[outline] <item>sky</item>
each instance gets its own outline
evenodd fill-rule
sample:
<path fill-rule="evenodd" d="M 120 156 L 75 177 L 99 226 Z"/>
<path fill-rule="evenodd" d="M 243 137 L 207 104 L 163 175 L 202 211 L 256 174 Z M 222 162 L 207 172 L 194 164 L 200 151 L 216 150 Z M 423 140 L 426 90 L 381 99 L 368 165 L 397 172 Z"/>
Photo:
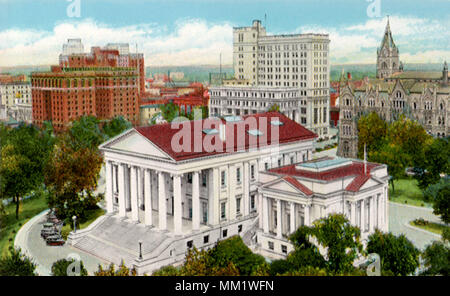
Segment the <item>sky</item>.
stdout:
<path fill-rule="evenodd" d="M 400 51 L 400 59 L 405 63 L 442 63 L 450 60 L 450 0 L 252 0 L 0 0 L 0 67 L 57 64 L 64 43 L 70 38 L 81 38 L 86 52 L 93 46 L 102 46 L 114 42 L 130 43 L 131 50 L 144 53 L 146 66 L 218 65 L 222 54 L 222 64 L 232 65 L 232 28 L 239 26 L 250 26 L 253 19 L 261 19 L 269 34 L 314 33 L 327 33 L 330 38 L 330 58 L 332 64 L 376 63 L 376 48 L 380 46 L 388 14 L 394 40 Z"/>

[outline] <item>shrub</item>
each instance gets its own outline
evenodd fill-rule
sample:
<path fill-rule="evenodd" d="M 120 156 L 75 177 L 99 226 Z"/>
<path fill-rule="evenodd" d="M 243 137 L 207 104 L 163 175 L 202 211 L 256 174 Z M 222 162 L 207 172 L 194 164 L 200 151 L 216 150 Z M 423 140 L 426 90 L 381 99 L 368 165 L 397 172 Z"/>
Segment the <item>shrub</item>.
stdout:
<path fill-rule="evenodd" d="M 76 273 L 73 275 L 82 276 L 86 276 L 88 275 L 87 271 L 84 266 L 82 261 L 78 261 L 74 259 L 69 260 L 65 259 L 63 259 L 56 261 L 52 266 L 52 275 L 55 276 L 69 276 L 73 274 L 67 274 L 68 271 L 72 273 Z M 78 264 L 73 266 L 72 270 L 69 270 L 69 269 L 73 263 Z"/>
<path fill-rule="evenodd" d="M 0 276 L 35 276 L 35 273 L 34 273 L 36 266 L 29 258 L 22 254 L 20 249 L 15 249 L 11 247 L 9 249 L 10 253 L 9 255 L 4 257 L 5 258 L 0 259 Z"/>

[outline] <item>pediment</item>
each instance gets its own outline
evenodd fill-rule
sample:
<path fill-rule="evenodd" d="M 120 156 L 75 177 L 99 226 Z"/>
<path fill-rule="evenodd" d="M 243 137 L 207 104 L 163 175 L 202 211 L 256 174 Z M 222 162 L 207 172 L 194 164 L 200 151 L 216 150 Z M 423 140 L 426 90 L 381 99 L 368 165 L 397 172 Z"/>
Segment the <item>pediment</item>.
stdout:
<path fill-rule="evenodd" d="M 264 187 L 271 190 L 286 192 L 297 194 L 306 195 L 301 190 L 297 188 L 293 185 L 287 181 L 283 179 L 279 179 L 279 180 L 265 186 Z"/>
<path fill-rule="evenodd" d="M 371 178 L 365 182 L 361 187 L 359 190 L 362 190 L 370 188 L 377 185 L 381 184 L 382 183 L 378 181 L 373 178 Z"/>
<path fill-rule="evenodd" d="M 105 148 L 134 154 L 147 155 L 153 157 L 161 158 L 166 159 L 173 159 L 160 149 L 149 140 L 133 129 L 119 137 L 114 139 L 110 142 L 103 145 L 103 148 Z"/>

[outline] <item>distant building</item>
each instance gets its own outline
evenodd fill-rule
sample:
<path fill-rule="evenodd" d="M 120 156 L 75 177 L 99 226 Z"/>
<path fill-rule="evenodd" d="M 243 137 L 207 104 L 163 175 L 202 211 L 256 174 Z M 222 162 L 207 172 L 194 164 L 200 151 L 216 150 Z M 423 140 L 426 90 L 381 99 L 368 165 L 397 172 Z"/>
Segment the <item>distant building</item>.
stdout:
<path fill-rule="evenodd" d="M 364 244 L 369 236 L 377 229 L 388 232 L 388 179 L 387 166 L 373 163 L 366 164 L 362 161 L 350 159 L 325 157 L 325 158 L 287 165 L 260 173 L 259 181 L 261 185 L 259 189 L 260 201 L 258 209 L 259 219 L 258 243 L 261 253 L 269 257 L 282 258 L 292 251 L 293 247 L 288 238 L 300 226 L 311 226 L 314 220 L 327 217 L 330 213 L 344 214 L 353 225 L 361 229 L 361 238 Z"/>
<path fill-rule="evenodd" d="M 107 48 L 93 47 L 90 53 L 79 53 L 83 46 L 77 41 L 69 41 L 64 47 L 59 66 L 53 66 L 50 72 L 32 73 L 33 123 L 39 126 L 45 121 L 51 121 L 57 131 L 67 128 L 68 123 L 84 115 L 93 115 L 105 120 L 121 115 L 134 125 L 139 124 L 139 98 L 145 94 L 144 60 L 143 54 L 126 54 L 126 44 L 113 45 L 109 44 Z"/>
<path fill-rule="evenodd" d="M 233 63 L 235 79 L 223 81 L 224 87 L 210 87 L 212 105 L 209 112 L 214 113 L 217 108 L 219 114 L 224 114 L 228 110 L 242 109 L 251 114 L 256 107 L 253 102 L 249 105 L 244 101 L 255 101 L 259 107 L 269 97 L 251 97 L 253 93 L 269 92 L 290 92 L 293 88 L 297 89 L 295 96 L 296 103 L 289 102 L 292 98 L 279 98 L 278 103 L 288 105 L 294 115 L 292 118 L 317 134 L 322 138 L 327 138 L 329 131 L 329 85 L 330 73 L 329 50 L 329 34 L 311 34 L 267 35 L 266 30 L 258 19 L 249 27 L 237 27 L 233 29 Z M 232 105 L 237 101 L 241 101 L 246 105 Z M 233 94 L 244 94 L 241 98 Z M 232 93 L 229 97 L 223 93 L 227 94 Z M 273 91 L 268 90 L 273 87 Z"/>
<path fill-rule="evenodd" d="M 25 81 L 25 76 L 20 76 L 18 77 L 11 77 L 8 79 L 5 78 L 2 80 L 7 82 L 2 82 L 0 78 L 0 104 L 8 118 L 12 118 L 19 122 L 23 122 L 32 123 L 32 100 L 31 83 Z"/>
<path fill-rule="evenodd" d="M 357 123 L 360 116 L 374 111 L 383 119 L 389 122 L 394 121 L 402 114 L 420 123 L 429 134 L 438 137 L 448 137 L 450 133 L 450 125 L 449 121 L 450 115 L 450 91 L 448 65 L 444 63 L 442 72 L 403 71 L 402 66 L 398 66 L 398 50 L 393 41 L 388 22 L 382 44 L 381 50 L 378 51 L 379 60 L 383 62 L 377 64 L 378 79 L 367 79 L 361 85 L 356 85 L 348 79 L 341 80 L 339 104 L 340 112 L 339 135 L 338 156 L 356 158 L 358 151 L 358 136 Z M 388 45 L 389 50 L 384 53 Z M 386 67 L 390 60 L 390 66 Z"/>

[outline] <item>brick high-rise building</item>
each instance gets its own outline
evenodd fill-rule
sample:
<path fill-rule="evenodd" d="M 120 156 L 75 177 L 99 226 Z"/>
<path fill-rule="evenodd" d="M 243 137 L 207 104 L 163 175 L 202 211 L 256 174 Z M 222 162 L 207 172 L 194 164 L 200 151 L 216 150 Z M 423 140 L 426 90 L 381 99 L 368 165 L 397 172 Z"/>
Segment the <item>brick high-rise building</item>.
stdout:
<path fill-rule="evenodd" d="M 124 45 L 117 49 L 93 47 L 90 53 L 82 53 L 72 50 L 66 55 L 66 50 L 60 57 L 60 66 L 52 66 L 51 72 L 32 73 L 33 123 L 39 126 L 45 121 L 52 121 L 55 130 L 64 130 L 70 122 L 84 115 L 92 115 L 102 119 L 110 119 L 121 114 L 134 125 L 139 125 L 139 100 L 145 89 L 144 64 L 143 54 L 121 54 Z M 72 48 L 82 48 L 82 46 L 76 46 L 72 44 Z"/>

